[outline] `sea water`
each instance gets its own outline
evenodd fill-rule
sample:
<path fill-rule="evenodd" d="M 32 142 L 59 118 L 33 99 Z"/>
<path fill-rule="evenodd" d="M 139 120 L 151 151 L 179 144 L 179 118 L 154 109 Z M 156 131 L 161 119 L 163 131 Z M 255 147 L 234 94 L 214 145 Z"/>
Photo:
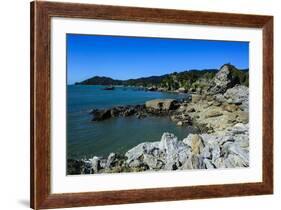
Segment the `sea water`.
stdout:
<path fill-rule="evenodd" d="M 130 105 L 143 104 L 148 100 L 169 98 L 176 99 L 187 97 L 187 95 L 183 94 L 140 90 L 139 88 L 127 87 L 117 87 L 113 90 L 103 90 L 104 86 L 68 85 L 67 90 L 67 158 L 88 158 L 94 156 L 101 156 L 106 157 L 110 152 L 119 153 L 124 153 L 131 148 L 143 142 L 160 141 L 161 137 L 164 132 L 169 132 L 175 134 L 180 140 L 188 135 L 189 131 L 186 127 L 178 126 L 167 117 L 147 117 L 140 120 L 134 116 L 126 117 L 119 117 L 97 122 L 91 121 L 92 117 L 89 113 L 91 109 L 95 108 L 99 109 L 108 108 L 121 105 Z"/>

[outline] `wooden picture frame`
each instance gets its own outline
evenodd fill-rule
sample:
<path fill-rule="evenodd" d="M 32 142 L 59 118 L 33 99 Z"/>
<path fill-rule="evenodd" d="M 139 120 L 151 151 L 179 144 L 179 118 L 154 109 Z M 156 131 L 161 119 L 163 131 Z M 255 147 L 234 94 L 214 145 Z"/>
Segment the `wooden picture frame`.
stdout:
<path fill-rule="evenodd" d="M 31 172 L 31 183 L 30 190 L 31 208 L 37 209 L 71 207 L 98 205 L 164 201 L 211 198 L 219 197 L 256 195 L 273 193 L 273 16 L 268 16 L 222 13 L 191 11 L 158 9 L 81 4 L 46 2 L 36 1 L 31 3 Z M 51 151 L 50 143 L 51 121 L 50 87 L 51 83 L 50 66 L 50 30 L 51 32 L 50 22 L 52 17 L 65 17 L 70 18 L 93 19 L 119 20 L 164 23 L 187 24 L 257 28 L 261 28 L 263 35 L 263 129 L 262 174 L 262 182 L 237 184 L 212 185 L 190 186 L 133 190 L 70 193 L 60 194 L 51 194 L 50 184 L 51 185 L 50 169 L 51 167 L 50 157 Z"/>

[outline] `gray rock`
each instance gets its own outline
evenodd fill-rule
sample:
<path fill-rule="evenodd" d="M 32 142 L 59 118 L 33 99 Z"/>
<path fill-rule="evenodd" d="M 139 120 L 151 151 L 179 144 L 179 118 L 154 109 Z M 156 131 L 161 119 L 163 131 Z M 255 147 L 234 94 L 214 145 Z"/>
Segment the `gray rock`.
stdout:
<path fill-rule="evenodd" d="M 106 167 L 108 167 L 109 168 L 114 166 L 115 161 L 117 157 L 118 156 L 114 153 L 110 153 L 107 159 Z"/>
<path fill-rule="evenodd" d="M 102 169 L 107 168 L 107 159 L 100 159 L 100 166 Z"/>
<path fill-rule="evenodd" d="M 207 169 L 214 169 L 215 167 L 215 165 L 208 159 L 203 159 L 203 161 Z"/>
<path fill-rule="evenodd" d="M 208 118 L 221 116 L 224 114 L 220 112 L 221 111 L 210 109 L 212 110 L 207 111 L 205 114 L 205 118 Z"/>
<path fill-rule="evenodd" d="M 160 169 L 164 166 L 164 162 L 160 160 L 156 157 L 153 155 L 148 154 L 144 154 L 143 159 L 143 163 L 147 165 L 150 169 Z"/>
<path fill-rule="evenodd" d="M 245 124 L 249 122 L 249 112 L 245 111 L 240 111 L 242 112 L 238 112 L 237 115 L 237 121 Z"/>
<path fill-rule="evenodd" d="M 235 140 L 236 140 L 235 143 L 237 144 L 242 148 L 249 150 L 249 134 L 239 134 L 241 135 L 236 135 Z"/>
<path fill-rule="evenodd" d="M 229 89 L 224 93 L 224 97 L 228 100 L 228 103 L 239 105 L 239 106 L 243 111 L 247 111 L 248 113 L 249 101 L 249 91 L 248 87 L 241 85 L 237 85 L 234 87 Z"/>
<path fill-rule="evenodd" d="M 201 137 L 197 134 L 189 134 L 187 138 L 183 139 L 183 143 L 187 145 L 191 148 L 192 154 L 196 154 L 194 155 L 200 154 L 202 153 L 204 146 L 204 144 Z"/>
<path fill-rule="evenodd" d="M 91 161 L 89 161 L 85 160 L 83 165 L 82 168 L 81 173 L 84 174 L 89 174 L 93 173 L 92 166 L 92 165 Z"/>
<path fill-rule="evenodd" d="M 216 107 L 221 106 L 222 103 L 218 101 L 214 101 L 213 106 L 218 106 Z"/>
<path fill-rule="evenodd" d="M 224 104 L 222 107 L 223 110 L 226 111 L 230 112 L 234 112 L 238 110 L 238 106 L 234 104 Z"/>
<path fill-rule="evenodd" d="M 215 165 L 216 168 L 226 168 L 225 162 L 223 157 L 219 157 L 221 158 L 218 158 L 214 161 L 211 162 Z"/>
<path fill-rule="evenodd" d="M 216 94 L 215 96 L 214 94 L 215 101 L 220 102 L 218 103 L 223 103 L 227 100 L 225 99 L 223 94 Z"/>
<path fill-rule="evenodd" d="M 211 150 L 212 158 L 212 162 L 216 162 L 214 161 L 219 158 L 221 156 L 221 152 L 220 148 L 218 144 L 213 144 L 213 146 Z"/>
<path fill-rule="evenodd" d="M 203 169 L 205 168 L 205 164 L 203 160 L 204 159 L 197 155 L 192 155 L 191 157 L 192 165 L 193 169 Z"/>
<path fill-rule="evenodd" d="M 248 87 L 241 85 L 237 85 L 234 87 L 229 89 L 224 93 L 224 97 L 227 99 L 231 99 L 233 104 L 240 104 L 246 100 L 248 99 L 249 93 Z"/>
<path fill-rule="evenodd" d="M 125 161 L 129 164 L 132 161 L 138 159 L 145 154 L 148 154 L 154 152 L 158 149 L 159 149 L 159 142 L 144 142 L 146 143 L 142 143 L 134 147 L 125 153 L 125 157 L 127 157 L 127 161 Z"/>
<path fill-rule="evenodd" d="M 227 89 L 232 87 L 234 86 L 236 81 L 235 80 L 232 74 L 233 69 L 234 70 L 238 70 L 233 66 L 228 64 L 224 64 L 215 76 L 209 89 L 208 90 L 209 94 L 214 95 L 214 94 L 225 93 Z"/>
<path fill-rule="evenodd" d="M 142 161 L 138 159 L 136 159 L 132 160 L 129 164 L 129 167 L 135 168 L 139 167 L 144 163 Z"/>
<path fill-rule="evenodd" d="M 229 135 L 229 133 L 234 135 L 239 134 L 243 134 L 248 133 L 249 127 L 249 125 L 248 124 L 238 123 L 234 125 L 228 132 Z"/>
<path fill-rule="evenodd" d="M 230 144 L 228 148 L 228 150 L 229 152 L 238 156 L 246 163 L 248 164 L 249 162 L 249 156 L 248 152 L 245 152 L 247 151 L 243 149 L 237 144 Z"/>
<path fill-rule="evenodd" d="M 193 169 L 192 160 L 193 159 L 190 158 L 186 159 L 186 161 L 184 161 L 181 167 L 180 168 L 180 169 L 185 170 L 189 169 Z"/>
<path fill-rule="evenodd" d="M 120 172 L 123 170 L 122 167 L 131 168 L 130 170 L 175 170 L 225 168 L 244 167 L 249 167 L 249 124 L 236 123 L 233 127 L 227 129 L 225 133 L 199 134 L 189 134 L 183 141 L 179 141 L 175 135 L 170 133 L 163 133 L 160 141 L 156 142 L 145 142 L 138 145 L 126 152 L 125 157 L 111 153 L 107 159 L 101 158 L 96 156 L 91 159 L 78 162 L 70 161 L 69 164 L 72 167 L 71 172 L 76 173 L 80 171 L 83 173 L 98 173 L 106 171 L 110 172 L 113 170 Z"/>
<path fill-rule="evenodd" d="M 165 134 L 164 132 L 161 138 L 161 140 L 159 144 L 159 149 L 166 152 L 167 153 L 171 153 L 175 151 L 177 147 L 178 141 L 177 137 L 173 134 L 165 132 Z"/>
<path fill-rule="evenodd" d="M 247 162 L 244 162 L 243 158 L 242 160 L 241 157 L 233 154 L 230 154 L 227 159 L 226 158 L 224 162 L 227 169 L 228 168 L 242 167 L 246 167 L 249 166 Z"/>
<path fill-rule="evenodd" d="M 170 170 L 176 170 L 188 156 L 188 149 L 186 145 L 182 142 L 177 140 L 177 137 L 172 134 L 168 133 L 164 133 L 162 136 L 159 146 L 160 150 L 164 152 L 165 154 L 165 169 Z"/>
<path fill-rule="evenodd" d="M 188 157 L 185 161 L 180 168 L 184 170 L 189 169 L 201 169 L 205 168 L 205 164 L 202 158 L 197 155 L 192 155 Z"/>
<path fill-rule="evenodd" d="M 96 156 L 93 157 L 93 158 L 88 161 L 91 163 L 91 168 L 93 173 L 98 173 L 98 171 L 99 171 L 101 167 L 100 166 L 100 158 Z"/>
<path fill-rule="evenodd" d="M 150 109 L 161 110 L 173 110 L 178 107 L 176 105 L 176 100 L 172 99 L 154 99 L 156 100 L 151 100 L 146 102 L 145 104 L 146 108 Z"/>
<path fill-rule="evenodd" d="M 186 111 L 188 112 L 195 112 L 196 111 L 192 106 L 191 108 Z"/>
<path fill-rule="evenodd" d="M 175 113 L 173 113 L 170 117 L 171 120 L 175 122 L 177 122 L 177 125 L 181 126 L 184 125 L 191 125 L 192 123 L 192 118 L 188 115 L 190 114 L 185 113 L 177 112 Z M 181 123 L 178 124 L 178 122 L 179 122 Z"/>
<path fill-rule="evenodd" d="M 235 161 L 233 155 L 231 155 L 226 159 L 224 160 L 224 164 L 225 168 L 234 168 L 236 166 Z"/>
<path fill-rule="evenodd" d="M 202 96 L 201 95 L 193 94 L 191 95 L 192 99 L 192 103 L 196 103 L 200 101 Z"/>
<path fill-rule="evenodd" d="M 209 145 L 206 145 L 203 149 L 202 153 L 201 154 L 202 157 L 205 158 L 211 158 L 211 154 Z"/>

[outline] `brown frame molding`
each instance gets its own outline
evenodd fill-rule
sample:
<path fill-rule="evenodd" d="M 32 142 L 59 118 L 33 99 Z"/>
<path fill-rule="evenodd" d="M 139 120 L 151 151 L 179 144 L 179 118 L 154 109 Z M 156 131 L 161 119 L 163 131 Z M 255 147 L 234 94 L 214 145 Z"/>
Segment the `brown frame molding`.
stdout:
<path fill-rule="evenodd" d="M 115 204 L 163 201 L 238 196 L 244 196 L 266 194 L 273 194 L 273 16 L 268 16 L 191 11 L 112 6 L 70 3 L 63 3 L 36 1 L 31 3 L 31 99 L 31 165 L 30 192 L 31 208 L 37 209 Z M 263 32 L 263 181 L 258 183 L 232 184 L 218 185 L 144 189 L 140 190 L 129 190 L 98 192 L 89 192 L 58 194 L 51 194 L 50 187 L 50 108 L 50 21 L 52 17 L 59 17 L 97 19 L 118 20 L 150 22 L 184 24 L 191 24 L 225 26 L 258 28 L 262 28 Z"/>

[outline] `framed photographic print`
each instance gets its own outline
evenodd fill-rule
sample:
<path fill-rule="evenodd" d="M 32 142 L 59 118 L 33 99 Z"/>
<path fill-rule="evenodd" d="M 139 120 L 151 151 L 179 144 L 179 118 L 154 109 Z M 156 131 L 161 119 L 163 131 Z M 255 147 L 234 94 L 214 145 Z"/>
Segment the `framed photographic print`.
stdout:
<path fill-rule="evenodd" d="M 269 194 L 273 194 L 273 16 L 268 16 L 127 7 L 36 1 L 31 3 L 31 208 L 38 209 L 146 202 Z"/>

